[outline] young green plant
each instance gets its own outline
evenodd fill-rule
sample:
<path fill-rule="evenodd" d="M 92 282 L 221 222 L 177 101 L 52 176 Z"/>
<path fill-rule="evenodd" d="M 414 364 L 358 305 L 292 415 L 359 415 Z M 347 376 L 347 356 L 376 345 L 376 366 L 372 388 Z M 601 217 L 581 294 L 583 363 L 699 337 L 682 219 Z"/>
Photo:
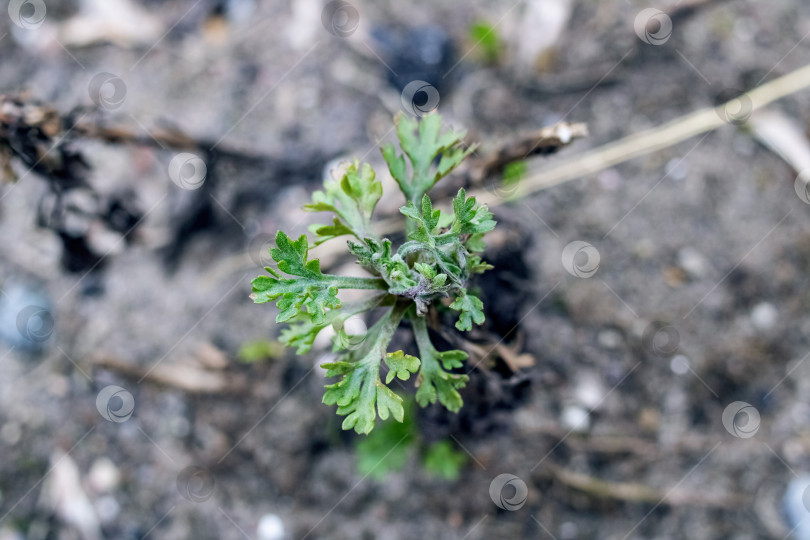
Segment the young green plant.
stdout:
<path fill-rule="evenodd" d="M 347 163 L 304 208 L 311 212 L 331 212 L 331 224 L 310 227 L 314 237 L 312 245 L 305 234 L 294 240 L 279 230 L 276 236 L 276 247 L 269 251 L 278 268 L 264 268 L 269 273 L 252 280 L 252 299 L 257 303 L 276 301 L 279 312 L 275 322 L 289 324 L 279 340 L 302 354 L 309 352 L 318 334 L 328 326 L 334 327 L 333 349 L 338 355 L 336 361 L 321 365 L 327 370 L 326 377 L 339 379 L 326 387 L 323 403 L 337 406 L 337 414 L 346 416 L 342 427 L 366 435 L 373 430 L 376 418 L 404 420 L 403 400 L 389 386 L 395 377 L 405 381 L 416 372 L 416 400 L 422 407 L 437 401 L 455 413 L 463 406 L 459 390 L 465 386 L 469 376 L 451 371 L 462 366 L 468 355 L 460 350 L 438 351 L 431 340 L 425 318 L 431 305 L 443 298 L 452 299 L 448 307 L 458 312 L 457 330 L 466 331 L 485 320 L 482 301 L 468 290 L 469 279 L 491 268 L 478 254 L 484 249 L 483 236 L 497 225 L 488 209 L 461 189 L 452 201 L 452 214 L 435 209 L 427 192 L 457 167 L 475 149 L 463 147 L 463 133 L 443 130 L 439 114 L 428 115 L 418 121 L 399 113 L 394 119 L 402 155 L 390 143 L 381 148 L 384 160 L 407 202 L 400 210 L 406 218 L 407 240 L 395 249 L 389 239 L 379 237 L 372 228 L 372 214 L 382 195 L 382 186 L 370 164 Z M 309 248 L 342 236 L 348 236 L 348 250 L 368 273 L 369 277 L 347 277 L 322 273 L 319 261 L 308 257 Z M 420 357 L 387 349 L 402 320 L 409 320 Z M 359 342 L 343 328 L 347 319 L 378 308 L 385 310 Z M 366 300 L 343 303 L 337 295 L 340 289 L 364 289 L 375 291 Z M 381 376 L 383 363 L 388 368 L 384 383 Z"/>

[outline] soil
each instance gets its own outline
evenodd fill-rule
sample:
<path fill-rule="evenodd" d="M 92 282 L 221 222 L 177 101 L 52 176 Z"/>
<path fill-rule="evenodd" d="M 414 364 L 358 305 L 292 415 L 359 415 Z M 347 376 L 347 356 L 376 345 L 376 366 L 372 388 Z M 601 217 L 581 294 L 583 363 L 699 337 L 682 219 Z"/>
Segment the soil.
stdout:
<path fill-rule="evenodd" d="M 496 266 L 476 283 L 487 308 L 488 323 L 468 338 L 487 349 L 501 342 L 533 357 L 534 365 L 513 372 L 502 358 L 480 362 L 472 372 L 459 416 L 433 406 L 416 414 L 425 441 L 448 440 L 468 458 L 456 481 L 432 477 L 415 458 L 380 481 L 357 472 L 354 433 L 343 433 L 333 408 L 321 404 L 326 348 L 297 358 L 290 350 L 264 362 L 239 363 L 235 352 L 246 342 L 279 335 L 272 306 L 251 304 L 249 283 L 267 262 L 265 251 L 277 229 L 298 236 L 320 217 L 300 210 L 336 158 L 358 157 L 385 171 L 377 146 L 393 139 L 391 114 L 401 107 L 400 90 L 411 79 L 433 82 L 441 94 L 439 109 L 447 121 L 485 143 L 562 120 L 588 123 L 590 135 L 556 154 L 531 161 L 531 170 L 720 102 L 734 89 L 745 90 L 802 66 L 810 51 L 810 13 L 794 0 L 712 2 L 675 21 L 670 40 L 656 47 L 639 40 L 632 26 L 645 1 L 576 2 L 560 36 L 535 65 L 525 65 L 508 46 L 496 64 L 486 64 L 469 39 L 468 29 L 477 19 L 504 26 L 498 35 L 512 46 L 525 38 L 516 29 L 524 6 L 508 2 L 353 2 L 361 27 L 347 39 L 332 35 L 322 26 L 320 1 L 143 2 L 162 29 L 155 44 L 63 46 L 51 41 L 55 27 L 80 10 L 76 1 L 48 7 L 47 24 L 27 32 L 0 16 L 0 93 L 28 92 L 65 112 L 93 104 L 88 85 L 97 73 L 112 73 L 125 82 L 125 101 L 103 115 L 139 128 L 173 125 L 200 139 L 265 157 L 254 163 L 206 152 L 208 173 L 202 190 L 180 190 L 166 173 L 176 150 L 87 142 L 75 143 L 89 164 L 88 183 L 106 200 L 123 197 L 143 218 L 126 242 L 97 220 L 80 224 L 104 264 L 66 264 L 63 241 L 50 229 L 37 226 L 37 208 L 51 195 L 48 181 L 17 166 L 21 179 L 0 192 L 0 414 L 0 539 L 92 539 L 68 521 L 80 510 L 48 501 L 49 490 L 89 500 L 105 538 L 255 539 L 262 516 L 280 516 L 287 538 L 370 539 L 556 539 L 785 538 L 794 527 L 782 505 L 788 483 L 810 470 L 810 364 L 805 363 L 810 326 L 808 206 L 794 193 L 795 171 L 738 125 L 729 126 L 578 180 L 491 209 L 500 223 L 484 257 Z M 213 374 L 218 390 L 194 392 L 140 376 L 165 364 Z M 132 394 L 136 410 L 125 422 L 108 421 L 98 413 L 97 395 L 111 384 Z M 598 271 L 586 279 L 565 271 L 562 250 L 573 241 L 589 242 L 599 253 Z M 490 495 L 491 482 L 504 472 L 527 484 L 526 504 L 513 511 L 498 508 Z M 19 310 L 28 305 L 43 306 L 54 322 L 41 341 L 14 334 Z M 723 423 L 724 409 L 737 401 L 751 405 L 760 416 L 754 436 L 735 436 Z M 810 101 L 798 93 L 770 107 L 808 128 Z M 388 180 L 379 213 L 393 215 L 401 203 Z M 54 472 L 75 461 L 79 481 L 54 481 Z M 407 331 L 396 339 L 410 348 Z"/>

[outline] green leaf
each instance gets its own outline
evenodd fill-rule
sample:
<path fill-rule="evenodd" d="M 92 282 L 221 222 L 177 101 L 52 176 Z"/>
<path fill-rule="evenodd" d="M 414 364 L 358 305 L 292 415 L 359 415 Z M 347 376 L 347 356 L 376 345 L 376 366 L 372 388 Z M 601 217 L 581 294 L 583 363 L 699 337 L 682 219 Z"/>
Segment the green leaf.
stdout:
<path fill-rule="evenodd" d="M 470 40 L 480 48 L 482 59 L 488 63 L 493 63 L 497 61 L 501 53 L 503 45 L 497 31 L 496 27 L 484 21 L 478 21 L 470 26 L 469 33 Z"/>
<path fill-rule="evenodd" d="M 400 350 L 395 352 L 387 354 L 385 358 L 389 371 L 385 381 L 387 385 L 393 380 L 395 376 L 402 380 L 408 380 L 411 373 L 415 373 L 419 369 L 420 363 L 419 359 L 413 356 L 405 354 Z"/>
<path fill-rule="evenodd" d="M 283 353 L 284 349 L 283 345 L 278 342 L 266 339 L 261 339 L 244 343 L 239 348 L 236 355 L 238 360 L 245 363 L 252 363 L 264 360 L 279 358 Z"/>
<path fill-rule="evenodd" d="M 327 370 L 327 377 L 342 376 L 338 382 L 327 386 L 322 403 L 338 406 L 337 413 L 346 416 L 342 425 L 344 430 L 353 429 L 360 434 L 367 434 L 373 430 L 377 415 L 384 421 L 391 416 L 398 421 L 403 421 L 404 415 L 402 399 L 381 382 L 379 376 L 380 364 L 386 354 L 386 349 L 408 305 L 396 305 L 377 321 L 368 332 L 360 348 L 347 354 L 348 360 L 323 365 Z M 404 360 L 400 365 L 405 369 L 410 361 Z M 393 364 L 397 366 L 396 359 Z"/>
<path fill-rule="evenodd" d="M 418 389 L 416 395 L 417 402 L 423 407 L 438 401 L 452 412 L 458 412 L 464 403 L 458 390 L 465 386 L 469 378 L 467 375 L 450 373 L 446 370 L 459 368 L 468 356 L 464 351 L 454 350 L 442 352 L 437 351 L 430 340 L 424 319 L 420 317 L 411 317 L 415 335 L 421 359 L 421 368 L 417 381 Z"/>
<path fill-rule="evenodd" d="M 412 421 L 411 407 L 405 404 L 406 410 L 405 418 L 402 423 L 396 422 L 387 422 L 377 427 L 369 435 L 358 440 L 356 446 L 357 466 L 359 474 L 381 480 L 391 472 L 402 469 L 408 458 L 413 452 L 418 441 L 417 437 L 418 433 L 416 424 Z"/>
<path fill-rule="evenodd" d="M 280 270 L 288 274 L 316 279 L 322 278 L 318 260 L 307 261 L 308 247 L 308 242 L 305 235 L 301 235 L 296 241 L 293 241 L 284 233 L 280 230 L 275 237 L 277 247 L 271 249 L 271 255 Z"/>
<path fill-rule="evenodd" d="M 418 122 L 403 113 L 398 113 L 394 119 L 400 145 L 411 164 L 412 174 L 410 182 L 407 178 L 405 163 L 402 156 L 397 156 L 394 149 L 390 144 L 383 147 L 382 152 L 390 171 L 408 201 L 417 202 L 432 188 L 435 183 L 456 168 L 475 148 L 462 148 L 465 132 L 451 132 L 441 133 L 441 116 L 437 114 L 425 116 Z M 438 166 L 432 171 L 432 165 L 437 157 L 441 157 Z"/>
<path fill-rule="evenodd" d="M 252 281 L 252 298 L 255 303 L 265 303 L 276 299 L 279 312 L 275 322 L 290 321 L 302 312 L 308 313 L 312 322 L 317 325 L 324 324 L 327 310 L 339 308 L 341 304 L 337 294 L 339 288 L 356 288 L 363 289 L 380 288 L 384 284 L 375 279 L 363 278 L 351 278 L 321 274 L 318 259 L 308 261 L 308 242 L 305 235 L 301 235 L 296 241 L 292 241 L 284 232 L 279 231 L 276 236 L 277 247 L 270 250 L 271 255 L 280 270 L 299 278 L 295 279 L 283 279 L 279 273 L 267 267 L 272 276 L 259 276 Z"/>
<path fill-rule="evenodd" d="M 471 330 L 473 322 L 480 325 L 484 322 L 485 318 L 483 311 L 483 303 L 477 296 L 465 292 L 457 297 L 450 307 L 455 310 L 460 311 L 459 319 L 455 326 L 458 330 L 465 331 Z"/>
<path fill-rule="evenodd" d="M 333 217 L 333 225 L 312 224 L 309 229 L 316 237 L 314 244 L 316 246 L 327 241 L 343 235 L 352 235 L 353 231 L 347 227 L 337 217 Z"/>
<path fill-rule="evenodd" d="M 456 480 L 460 475 L 461 470 L 467 459 L 466 455 L 454 448 L 452 443 L 448 440 L 443 440 L 432 444 L 428 447 L 422 460 L 424 468 L 430 474 L 448 480 Z"/>
<path fill-rule="evenodd" d="M 371 225 L 372 214 L 382 195 L 382 183 L 376 179 L 375 171 L 366 162 L 361 167 L 357 161 L 344 166 L 339 181 L 325 181 L 323 191 L 316 191 L 313 195 L 313 203 L 304 206 L 306 211 L 329 211 L 336 214 L 332 226 L 325 226 L 322 234 L 318 231 L 320 238 L 316 240 L 316 245 L 340 235 L 351 234 L 360 240 L 374 235 Z"/>
<path fill-rule="evenodd" d="M 396 150 L 392 144 L 388 143 L 381 148 L 382 154 L 388 166 L 390 173 L 399 186 L 408 201 L 411 199 L 411 189 L 407 173 L 407 169 L 404 156 L 396 154 Z"/>
<path fill-rule="evenodd" d="M 387 284 L 389 293 L 399 295 L 416 286 L 417 282 L 411 277 L 411 270 L 400 254 L 392 254 L 390 241 L 386 239 L 381 242 L 367 238 L 364 244 L 349 242 L 349 251 L 357 257 L 358 263 L 376 274 L 380 275 Z"/>
<path fill-rule="evenodd" d="M 478 206 L 474 197 L 466 198 L 466 192 L 462 187 L 454 199 L 453 204 L 455 219 L 452 228 L 453 232 L 461 234 L 480 234 L 488 232 L 494 229 L 496 222 L 492 219 L 493 215 L 489 211 L 485 205 Z"/>

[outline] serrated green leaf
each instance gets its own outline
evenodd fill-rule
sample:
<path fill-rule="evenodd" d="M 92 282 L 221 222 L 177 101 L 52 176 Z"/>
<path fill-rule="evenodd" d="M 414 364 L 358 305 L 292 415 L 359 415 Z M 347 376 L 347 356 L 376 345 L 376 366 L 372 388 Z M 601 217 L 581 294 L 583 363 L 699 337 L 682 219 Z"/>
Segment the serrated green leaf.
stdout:
<path fill-rule="evenodd" d="M 465 292 L 457 297 L 450 306 L 454 310 L 460 311 L 459 319 L 455 326 L 458 330 L 465 331 L 471 330 L 473 322 L 480 325 L 484 322 L 485 318 L 483 311 L 483 302 L 477 296 Z"/>
<path fill-rule="evenodd" d="M 369 329 L 365 340 L 360 347 L 347 355 L 348 361 L 323 365 L 329 370 L 327 376 L 343 375 L 337 383 L 326 386 L 322 403 L 338 406 L 337 413 L 346 416 L 342 425 L 344 430 L 353 429 L 360 434 L 368 434 L 373 429 L 377 415 L 384 421 L 390 416 L 401 422 L 404 414 L 402 399 L 381 382 L 379 375 L 380 365 L 386 355 L 386 349 L 407 306 L 403 305 L 395 305 Z M 393 359 L 395 372 L 407 368 L 411 361 L 404 359 Z"/>
<path fill-rule="evenodd" d="M 385 362 L 389 369 L 385 382 L 388 384 L 393 380 L 395 376 L 402 380 L 408 380 L 411 373 L 415 373 L 419 369 L 420 363 L 419 359 L 413 356 L 405 354 L 402 350 L 388 353 L 385 358 Z"/>
<path fill-rule="evenodd" d="M 276 248 L 269 250 L 280 271 L 298 277 L 294 279 L 283 279 L 277 272 L 273 272 L 274 277 L 266 276 L 259 276 L 252 281 L 252 297 L 255 303 L 264 303 L 276 299 L 279 312 L 276 322 L 292 321 L 299 313 L 307 312 L 313 324 L 320 325 L 325 321 L 327 310 L 339 308 L 341 304 L 337 294 L 339 288 L 380 288 L 383 284 L 377 280 L 366 278 L 349 278 L 321 274 L 318 259 L 308 261 L 308 242 L 305 235 L 301 235 L 296 241 L 292 241 L 284 232 L 279 231 L 276 236 Z"/>
<path fill-rule="evenodd" d="M 382 183 L 376 179 L 375 171 L 366 163 L 361 166 L 356 161 L 345 166 L 338 181 L 325 181 L 323 191 L 316 191 L 313 195 L 313 202 L 303 208 L 308 211 L 329 211 L 335 214 L 335 224 L 324 231 L 328 233 L 316 241 L 316 245 L 339 235 L 332 233 L 351 234 L 361 240 L 366 237 L 373 237 L 374 233 L 371 227 L 371 220 L 373 212 L 382 195 Z"/>
<path fill-rule="evenodd" d="M 414 268 L 427 279 L 431 280 L 436 277 L 436 270 L 431 266 L 427 264 L 418 262 L 414 264 Z"/>
<path fill-rule="evenodd" d="M 390 172 L 392 176 L 399 186 L 407 201 L 411 199 L 411 188 L 407 174 L 407 169 L 404 156 L 397 154 L 394 146 L 389 143 L 383 146 L 381 149 L 383 157 L 387 164 Z"/>
<path fill-rule="evenodd" d="M 462 234 L 480 234 L 488 232 L 494 229 L 496 222 L 492 219 L 493 215 L 489 211 L 485 205 L 478 206 L 474 197 L 467 198 L 465 189 L 461 188 L 453 201 L 453 206 L 455 218 L 452 228 L 453 231 Z"/>
<path fill-rule="evenodd" d="M 407 200 L 417 202 L 431 189 L 436 182 L 448 174 L 455 168 L 473 151 L 474 146 L 466 149 L 462 147 L 464 132 L 449 132 L 441 133 L 441 117 L 437 114 L 425 116 L 419 122 L 400 112 L 394 119 L 401 148 L 410 161 L 413 173 L 410 181 L 406 178 L 405 163 L 401 156 L 397 156 L 392 145 L 383 146 L 383 155 L 393 176 L 397 181 Z M 435 171 L 431 171 L 433 162 L 437 157 L 441 157 Z"/>
<path fill-rule="evenodd" d="M 337 217 L 333 217 L 333 225 L 312 224 L 309 229 L 316 237 L 315 246 L 319 245 L 327 241 L 343 235 L 352 235 L 353 231 L 347 227 L 337 218 Z"/>
<path fill-rule="evenodd" d="M 411 317 L 421 361 L 421 368 L 417 381 L 418 390 L 415 397 L 418 403 L 423 407 L 438 401 L 452 412 L 458 412 L 464 403 L 458 390 L 465 386 L 469 378 L 467 375 L 450 373 L 446 370 L 461 367 L 463 361 L 468 357 L 464 351 L 454 350 L 442 352 L 437 351 L 430 340 L 424 319 L 420 317 Z"/>
<path fill-rule="evenodd" d="M 358 263 L 373 272 L 379 274 L 388 285 L 389 293 L 398 295 L 416 286 L 417 282 L 411 278 L 411 271 L 400 254 L 392 254 L 390 241 L 386 239 L 381 242 L 367 238 L 363 244 L 349 242 L 349 251 L 358 258 Z"/>

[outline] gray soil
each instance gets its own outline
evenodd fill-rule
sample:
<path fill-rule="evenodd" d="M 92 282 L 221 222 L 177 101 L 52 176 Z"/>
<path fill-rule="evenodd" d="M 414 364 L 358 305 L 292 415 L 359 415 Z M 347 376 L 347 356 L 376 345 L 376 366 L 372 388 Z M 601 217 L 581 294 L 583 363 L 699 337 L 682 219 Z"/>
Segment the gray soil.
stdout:
<path fill-rule="evenodd" d="M 530 162 L 530 170 L 720 102 L 733 90 L 745 90 L 801 67 L 810 52 L 810 14 L 798 0 L 718 1 L 676 21 L 670 39 L 659 47 L 645 44 L 632 29 L 645 1 L 575 2 L 564 31 L 533 72 L 506 52 L 499 65 L 486 65 L 472 48 L 467 29 L 474 20 L 503 21 L 502 38 L 515 44 L 519 10 L 510 1 L 356 4 L 362 27 L 345 40 L 324 30 L 319 2 L 258 1 L 248 18 L 212 19 L 216 1 L 143 1 L 166 35 L 154 45 L 39 46 L 28 32 L 0 16 L 0 94 L 27 91 L 65 111 L 92 104 L 87 87 L 95 74 L 108 71 L 126 82 L 125 101 L 103 116 L 141 129 L 170 124 L 198 138 L 269 157 L 259 165 L 224 159 L 210 164 L 204 189 L 187 192 L 172 183 L 166 170 L 177 151 L 86 142 L 77 145 L 92 167 L 88 181 L 103 195 L 129 190 L 145 217 L 130 242 L 109 241 L 96 230 L 104 263 L 93 271 L 66 272 L 60 262 L 62 246 L 53 232 L 37 226 L 36 209 L 48 191 L 45 179 L 18 166 L 21 180 L 0 190 L 0 284 L 3 288 L 0 341 L 0 538 L 55 539 L 83 538 L 44 494 L 55 487 L 52 471 L 74 460 L 82 478 L 65 484 L 69 498 L 80 486 L 101 517 L 103 538 L 254 539 L 261 516 L 277 514 L 289 538 L 367 539 L 468 538 L 648 539 L 785 538 L 794 526 L 782 507 L 787 484 L 810 469 L 810 363 L 805 363 L 810 325 L 808 207 L 794 193 L 795 170 L 734 124 L 595 174 L 492 209 L 500 226 L 485 257 L 497 266 L 478 281 L 490 321 L 469 338 L 488 348 L 502 339 L 534 357 L 534 365 L 512 373 L 501 358 L 481 363 L 464 394 L 466 406 L 459 417 L 432 408 L 417 415 L 425 441 L 448 439 L 468 458 L 457 481 L 430 476 L 414 458 L 381 481 L 357 473 L 354 433 L 343 433 L 333 408 L 321 404 L 325 349 L 297 358 L 290 350 L 270 361 L 244 365 L 234 358 L 242 342 L 278 336 L 274 308 L 249 301 L 250 279 L 261 272 L 267 236 L 280 229 L 297 236 L 320 217 L 300 211 L 330 160 L 343 156 L 363 157 L 384 175 L 377 144 L 394 139 L 390 114 L 400 107 L 398 78 L 409 77 L 407 55 L 437 35 L 452 44 L 440 67 L 427 72 L 441 92 L 440 113 L 484 143 L 558 121 L 587 122 L 591 134 L 555 155 Z M 200 367 L 200 349 L 224 351 L 229 363 L 206 371 L 227 388 L 220 392 L 191 392 L 139 376 L 157 365 Z M 35 347 L 16 331 L 17 312 L 27 305 L 43 305 L 53 314 L 54 333 Z M 108 385 L 122 386 L 134 397 L 134 415 L 121 423 L 104 420 L 95 406 L 98 393 Z M 600 266 L 592 278 L 575 277 L 561 265 L 562 250 L 572 241 L 586 241 L 599 251 Z M 524 507 L 513 511 L 500 510 L 490 497 L 490 483 L 501 473 L 516 475 L 529 489 Z M 751 405 L 760 417 L 753 437 L 734 436 L 723 424 L 723 410 L 737 400 Z M 810 107 L 806 92 L 771 105 L 807 129 Z M 77 12 L 76 2 L 48 3 L 48 23 L 55 25 Z M 92 483 L 110 461 L 118 478 L 104 489 Z M 392 216 L 401 202 L 390 189 L 379 210 Z M 188 488 L 190 465 L 210 484 Z M 182 219 L 205 210 L 207 218 L 182 229 Z M 104 367 L 111 359 L 133 370 Z M 182 488 L 204 495 L 183 497 Z M 410 348 L 408 333 L 396 338 Z"/>

